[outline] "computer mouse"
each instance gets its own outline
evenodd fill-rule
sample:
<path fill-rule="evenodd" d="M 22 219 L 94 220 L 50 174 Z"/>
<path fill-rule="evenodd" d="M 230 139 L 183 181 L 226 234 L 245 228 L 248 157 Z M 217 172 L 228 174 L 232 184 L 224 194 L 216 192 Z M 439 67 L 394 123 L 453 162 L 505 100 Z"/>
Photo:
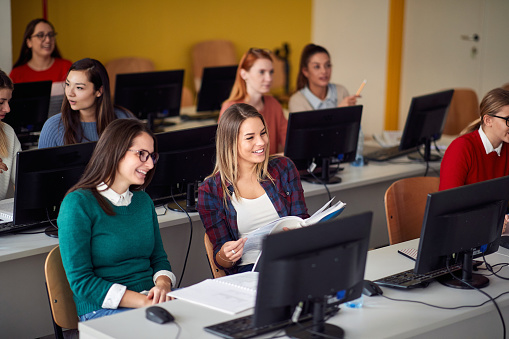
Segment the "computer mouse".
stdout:
<path fill-rule="evenodd" d="M 362 293 L 367 296 L 373 296 L 382 295 L 383 293 L 382 289 L 375 283 L 371 281 L 367 280 L 364 280 L 363 288 L 363 292 Z"/>
<path fill-rule="evenodd" d="M 146 318 L 151 321 L 161 324 L 163 324 L 174 321 L 174 317 L 173 316 L 170 312 L 163 308 L 159 306 L 151 306 L 146 309 Z"/>

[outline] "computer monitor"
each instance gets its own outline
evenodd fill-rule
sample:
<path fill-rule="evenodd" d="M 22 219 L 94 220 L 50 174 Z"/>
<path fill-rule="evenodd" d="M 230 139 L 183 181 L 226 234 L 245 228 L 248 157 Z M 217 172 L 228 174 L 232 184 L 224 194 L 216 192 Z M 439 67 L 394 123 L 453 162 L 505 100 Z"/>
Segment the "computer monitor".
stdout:
<path fill-rule="evenodd" d="M 472 274 L 472 259 L 479 256 L 489 254 L 498 250 L 505 214 L 508 206 L 509 196 L 509 176 L 499 178 L 434 193 L 428 195 L 427 202 L 415 268 L 415 272 L 421 274 L 446 267 L 445 265 L 462 264 L 462 278 L 478 288 L 487 286 L 489 281 L 485 276 Z M 470 288 L 449 275 L 443 283 L 451 287 L 464 288 Z"/>
<path fill-rule="evenodd" d="M 341 328 L 324 323 L 325 310 L 330 299 L 340 295 L 339 304 L 359 298 L 362 294 L 364 274 L 373 212 L 367 212 L 362 214 L 336 219 L 306 227 L 270 235 L 263 242 L 261 255 L 258 265 L 259 276 L 253 321 L 255 326 L 263 326 L 291 319 L 295 308 L 301 303 L 308 304 L 313 315 L 312 327 L 315 332 L 324 332 L 335 337 L 341 337 Z M 286 330 L 290 337 L 299 337 L 302 333 L 302 326 Z"/>
<path fill-rule="evenodd" d="M 454 90 L 449 90 L 430 94 L 412 98 L 410 107 L 400 143 L 399 150 L 405 150 L 424 145 L 424 152 L 423 161 L 435 161 L 441 158 L 438 156 L 433 156 L 430 154 L 431 148 L 431 142 L 440 139 L 445 123 L 448 111 Z M 415 159 L 422 159 L 420 157 Z"/>
<path fill-rule="evenodd" d="M 315 183 L 338 183 L 342 179 L 328 174 L 331 161 L 340 157 L 342 162 L 351 162 L 355 160 L 359 132 L 361 125 L 362 106 L 354 106 L 290 113 L 288 123 L 284 154 L 294 162 L 299 170 L 306 170 L 313 162 L 321 168 L 321 177 L 319 181 L 315 181 L 311 176 L 302 176 L 303 180 Z"/>
<path fill-rule="evenodd" d="M 134 115 L 140 119 L 146 119 L 149 128 L 154 131 L 154 119 L 174 116 L 178 116 L 180 112 L 180 107 L 184 74 L 184 70 L 172 70 L 170 71 L 164 71 L 140 73 L 121 74 L 117 74 L 116 78 L 115 95 L 115 104 L 129 109 Z"/>
<path fill-rule="evenodd" d="M 92 155 L 96 142 L 90 142 L 57 147 L 31 150 L 18 152 L 17 159 L 14 204 L 14 216 L 13 220 L 15 225 L 25 225 L 29 227 L 48 225 L 57 218 L 60 205 L 66 193 L 80 178 Z M 47 235 L 56 236 L 56 229 L 51 227 L 47 229 Z"/>
<path fill-rule="evenodd" d="M 157 205 L 169 202 L 168 208 L 181 212 L 179 205 L 189 212 L 195 212 L 195 193 L 197 189 L 197 183 L 212 173 L 215 163 L 215 139 L 217 124 L 207 126 L 155 134 L 158 144 L 159 160 L 151 182 L 145 190 Z M 176 198 L 178 205 L 172 200 Z"/>
<path fill-rule="evenodd" d="M 235 80 L 237 69 L 237 65 L 233 66 L 211 67 L 204 68 L 200 90 L 198 94 L 197 106 L 196 110 L 197 112 L 208 111 L 217 111 L 221 109 L 222 104 L 229 96 Z"/>
<path fill-rule="evenodd" d="M 49 107 L 50 103 L 50 97 L 52 85 L 52 81 L 35 82 L 19 83 L 14 84 L 14 89 L 10 103 L 11 112 L 7 114 L 3 121 L 12 127 L 20 140 L 22 144 L 30 141 L 29 135 L 35 132 L 40 132 L 44 123 L 48 118 Z"/>

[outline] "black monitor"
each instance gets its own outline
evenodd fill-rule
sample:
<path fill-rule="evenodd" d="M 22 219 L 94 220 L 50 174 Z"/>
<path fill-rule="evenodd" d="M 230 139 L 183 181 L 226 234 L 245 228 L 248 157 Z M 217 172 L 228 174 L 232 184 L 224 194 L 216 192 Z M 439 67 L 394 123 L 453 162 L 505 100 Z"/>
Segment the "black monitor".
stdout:
<path fill-rule="evenodd" d="M 14 216 L 13 220 L 15 225 L 24 225 L 30 227 L 48 224 L 57 218 L 60 205 L 66 193 L 80 178 L 92 155 L 96 142 L 90 142 L 57 147 L 31 150 L 18 152 L 17 159 L 14 204 Z M 48 228 L 47 235 L 56 236 L 56 232 L 49 233 L 57 229 Z"/>
<path fill-rule="evenodd" d="M 14 88 L 11 101 L 9 101 L 11 112 L 7 114 L 3 121 L 12 127 L 20 140 L 22 145 L 32 132 L 40 132 L 48 116 L 52 83 L 51 81 L 36 82 L 18 83 L 14 84 Z"/>
<path fill-rule="evenodd" d="M 447 115 L 454 90 L 449 90 L 416 97 L 413 96 L 400 143 L 399 150 L 405 150 L 424 145 L 424 150 L 423 161 L 435 161 L 441 158 L 438 156 L 431 156 L 430 152 L 431 148 L 431 142 L 440 139 L 443 131 Z M 420 157 L 415 159 L 422 159 Z"/>
<path fill-rule="evenodd" d="M 263 326 L 291 319 L 295 308 L 301 303 L 308 304 L 313 315 L 312 329 L 318 332 L 324 332 L 335 338 L 341 336 L 342 329 L 329 324 L 324 324 L 324 314 L 329 300 L 340 294 L 339 304 L 361 297 L 372 217 L 372 211 L 357 215 L 336 219 L 311 226 L 270 235 L 263 241 L 262 254 L 258 264 L 259 277 L 253 321 L 255 326 Z M 307 332 L 301 329 L 311 327 L 304 325 L 286 330 L 290 337 L 299 337 Z"/>
<path fill-rule="evenodd" d="M 354 106 L 290 113 L 288 123 L 286 141 L 284 154 L 294 162 L 299 170 L 307 170 L 313 163 L 321 167 L 321 180 L 315 181 L 312 177 L 302 176 L 303 180 L 318 183 L 338 183 L 342 179 L 329 175 L 330 162 L 340 157 L 342 162 L 351 162 L 355 160 L 359 132 L 361 125 L 362 106 Z"/>
<path fill-rule="evenodd" d="M 174 116 L 178 116 L 180 112 L 180 107 L 184 74 L 184 70 L 173 70 L 171 71 L 164 71 L 140 73 L 121 74 L 117 74 L 116 78 L 115 95 L 115 104 L 129 109 L 134 115 L 140 119 L 146 119 L 150 129 L 154 131 L 154 119 Z"/>
<path fill-rule="evenodd" d="M 146 191 L 157 205 L 169 202 L 168 208 L 181 212 L 179 205 L 189 212 L 195 212 L 195 193 L 197 189 L 197 183 L 212 173 L 215 163 L 215 139 L 217 124 L 207 126 L 156 134 L 159 156 L 159 160 L 153 178 Z M 172 202 L 175 197 L 178 203 Z"/>
<path fill-rule="evenodd" d="M 196 112 L 209 111 L 217 111 L 221 109 L 222 104 L 229 96 L 235 81 L 237 66 L 233 66 L 211 67 L 205 68 L 204 67 L 200 91 L 198 95 Z"/>
<path fill-rule="evenodd" d="M 509 176 L 504 177 L 429 194 L 426 207 L 415 269 L 415 273 L 425 273 L 454 264 L 462 264 L 462 278 L 478 288 L 487 286 L 489 282 L 485 276 L 472 274 L 472 259 L 477 257 L 495 252 L 498 248 L 505 214 L 508 206 L 509 196 Z M 470 288 L 449 275 L 442 282 L 451 287 L 464 288 Z"/>

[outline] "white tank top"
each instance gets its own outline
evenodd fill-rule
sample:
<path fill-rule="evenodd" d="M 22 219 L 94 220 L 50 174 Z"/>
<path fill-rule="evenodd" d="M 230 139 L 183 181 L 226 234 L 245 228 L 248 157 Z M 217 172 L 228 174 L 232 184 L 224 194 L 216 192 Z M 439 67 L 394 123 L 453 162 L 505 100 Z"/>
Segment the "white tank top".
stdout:
<path fill-rule="evenodd" d="M 278 214 L 268 195 L 265 193 L 261 196 L 254 199 L 250 199 L 240 198 L 238 201 L 234 193 L 232 196 L 232 204 L 237 213 L 237 223 L 240 237 L 242 238 L 247 234 L 279 218 Z M 242 265 L 251 264 L 255 262 L 260 252 L 260 249 L 244 252 L 242 256 Z"/>

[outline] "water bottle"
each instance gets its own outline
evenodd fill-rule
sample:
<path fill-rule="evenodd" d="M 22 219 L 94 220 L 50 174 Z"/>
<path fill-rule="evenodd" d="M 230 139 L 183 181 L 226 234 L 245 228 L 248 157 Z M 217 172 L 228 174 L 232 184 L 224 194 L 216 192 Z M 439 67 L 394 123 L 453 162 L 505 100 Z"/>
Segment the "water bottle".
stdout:
<path fill-rule="evenodd" d="M 345 305 L 350 308 L 362 308 L 363 306 L 363 295 L 361 294 L 362 295 L 358 298 L 352 301 L 347 302 Z"/>
<path fill-rule="evenodd" d="M 356 154 L 355 161 L 352 162 L 352 166 L 356 166 L 361 167 L 359 166 L 364 166 L 363 151 L 364 136 L 362 130 L 362 128 L 360 128 L 359 131 L 358 141 Z"/>

